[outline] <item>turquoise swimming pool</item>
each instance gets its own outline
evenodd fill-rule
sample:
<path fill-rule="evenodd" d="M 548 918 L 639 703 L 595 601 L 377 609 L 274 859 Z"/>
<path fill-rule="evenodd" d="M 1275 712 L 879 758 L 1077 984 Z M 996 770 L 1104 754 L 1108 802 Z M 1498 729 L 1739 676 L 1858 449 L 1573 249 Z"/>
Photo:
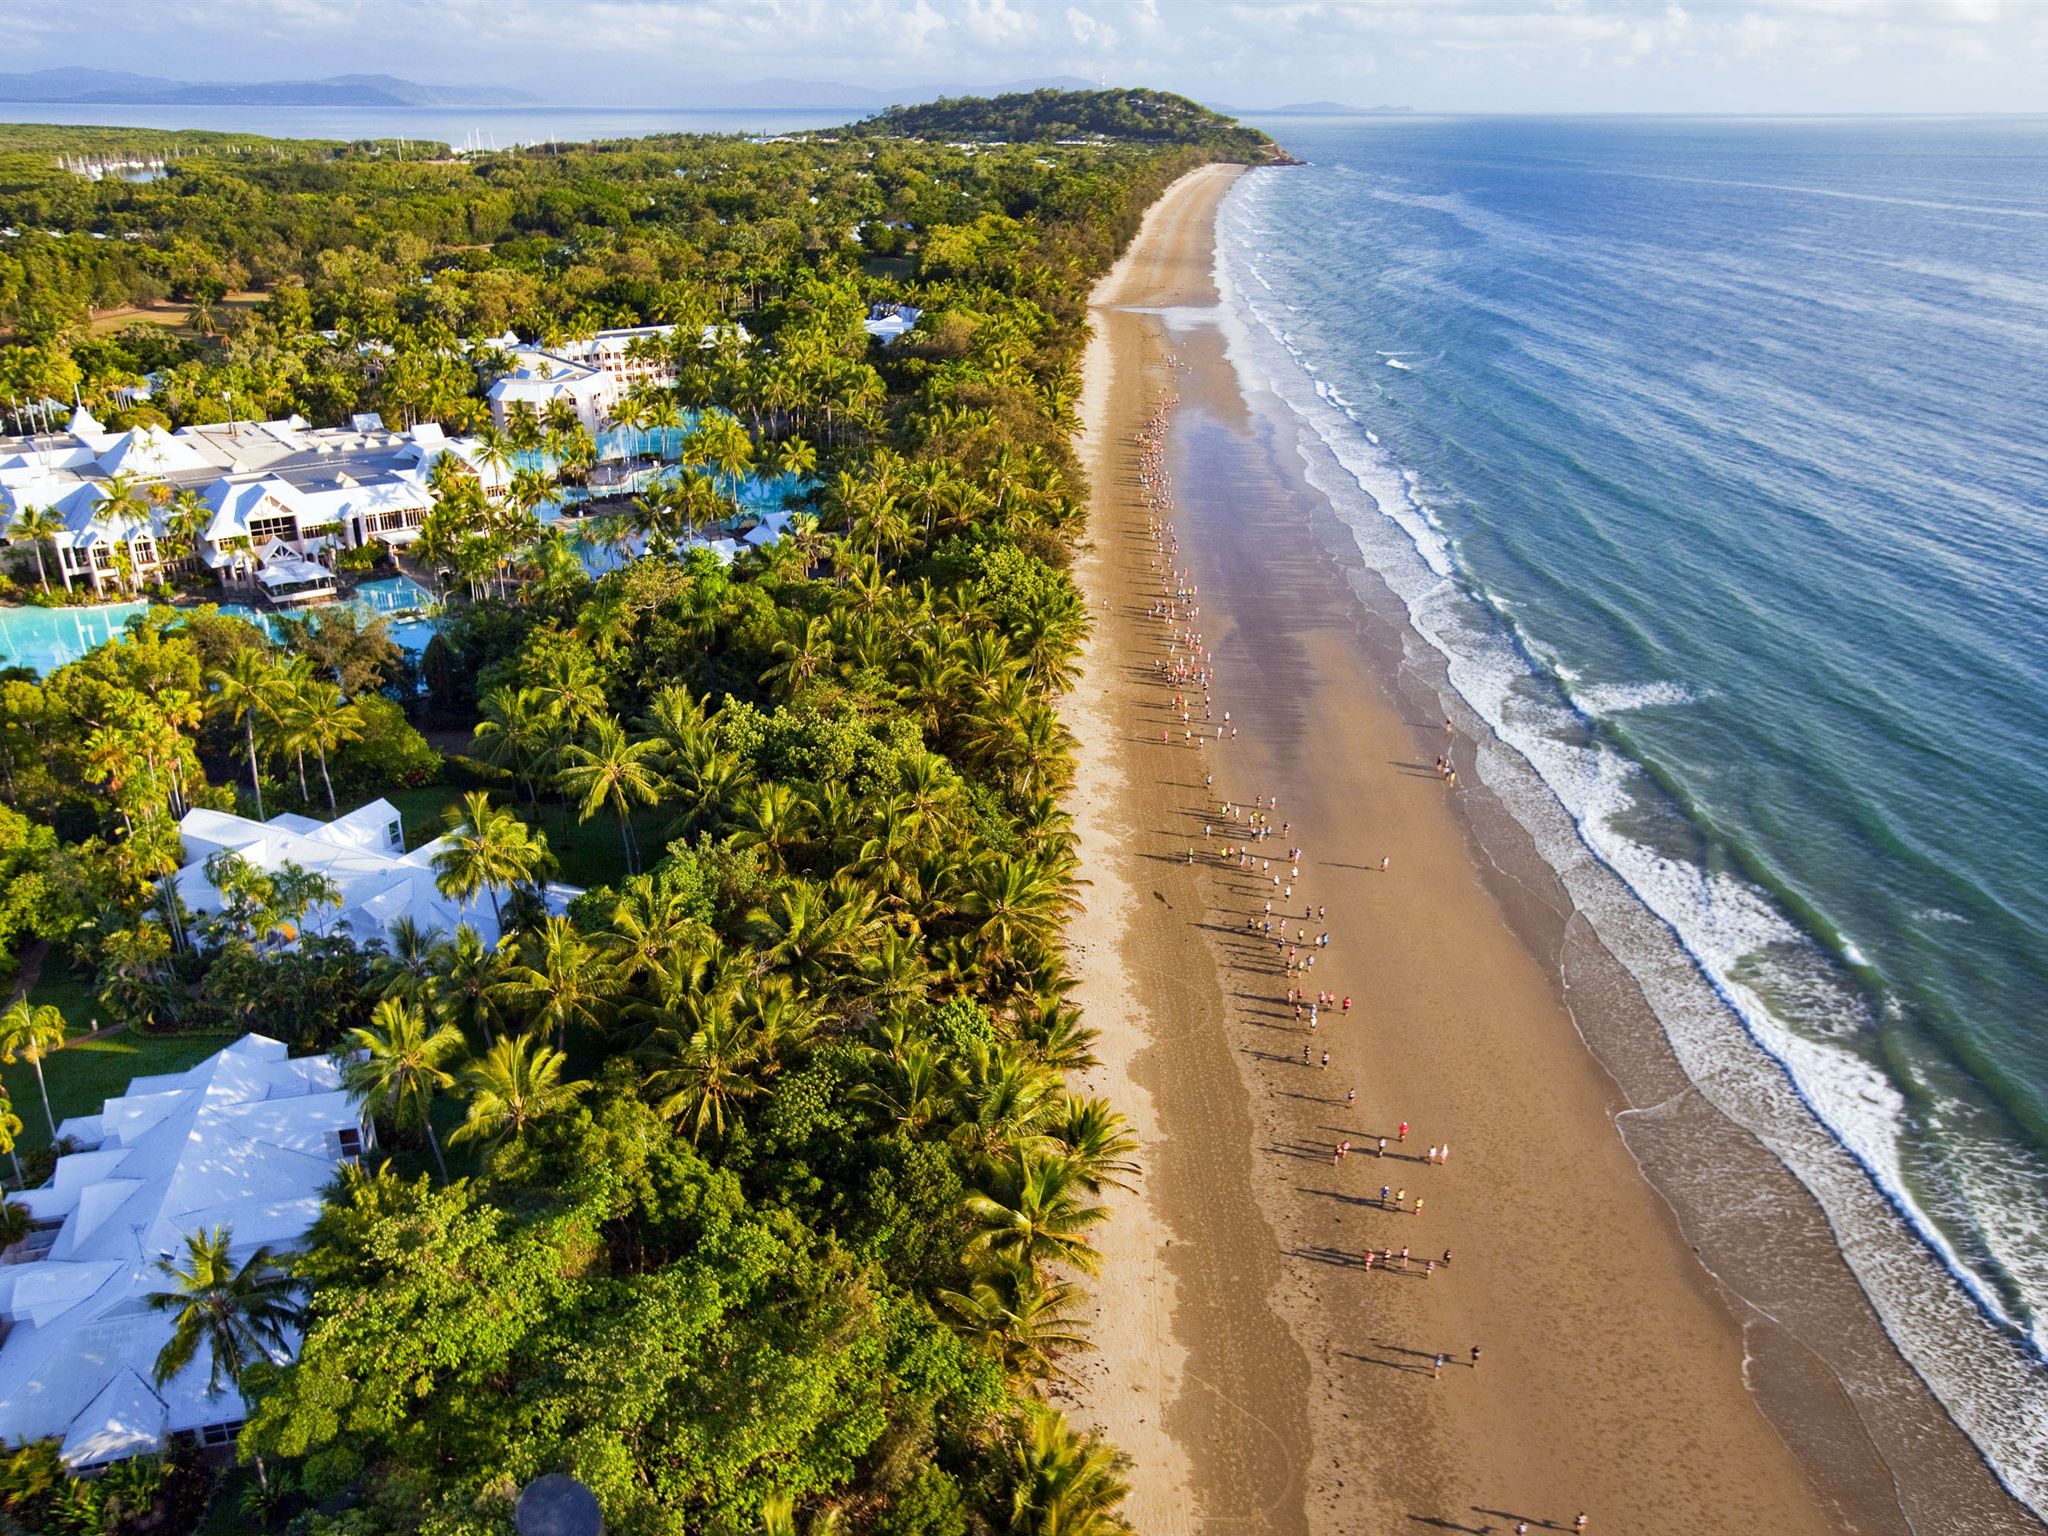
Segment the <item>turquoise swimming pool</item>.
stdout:
<path fill-rule="evenodd" d="M 76 660 L 95 647 L 119 636 L 129 617 L 147 610 L 148 603 L 136 601 L 79 608 L 0 608 L 0 665 L 32 667 L 40 676 Z M 362 583 L 347 602 L 362 613 L 387 618 L 391 639 L 410 654 L 422 653 L 434 632 L 433 610 L 437 604 L 429 590 L 403 576 Z M 221 611 L 234 613 L 276 637 L 275 612 L 244 604 L 225 603 Z"/>

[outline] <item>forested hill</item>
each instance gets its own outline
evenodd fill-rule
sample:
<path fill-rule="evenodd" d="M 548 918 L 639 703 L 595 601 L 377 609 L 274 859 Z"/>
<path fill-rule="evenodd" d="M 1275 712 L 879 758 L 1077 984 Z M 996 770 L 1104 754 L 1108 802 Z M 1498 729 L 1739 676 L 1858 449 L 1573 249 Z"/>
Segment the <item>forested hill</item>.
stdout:
<path fill-rule="evenodd" d="M 1182 96 L 1150 89 L 1134 88 L 1091 91 L 1040 90 L 985 98 L 943 98 L 931 103 L 891 108 L 857 125 L 863 132 L 951 141 L 979 139 L 1036 142 L 1102 137 L 1132 141 L 1199 147 L 1222 157 L 1255 162 L 1281 159 L 1283 153 L 1269 137 Z"/>

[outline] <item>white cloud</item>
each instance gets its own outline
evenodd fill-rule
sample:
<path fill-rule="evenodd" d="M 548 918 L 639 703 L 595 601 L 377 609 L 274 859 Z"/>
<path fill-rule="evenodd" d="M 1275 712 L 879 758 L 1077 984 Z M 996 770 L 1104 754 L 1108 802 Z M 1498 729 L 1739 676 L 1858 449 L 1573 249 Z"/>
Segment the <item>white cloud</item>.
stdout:
<path fill-rule="evenodd" d="M 1028 75 L 1075 72 L 1158 85 L 1239 104 L 1356 96 L 1359 78 L 1379 65 L 1374 95 L 1440 109 L 2038 109 L 2039 80 L 2048 77 L 2048 0 L 1085 0 L 437 0 L 425 27 L 417 0 L 98 0 L 88 9 L 0 4 L 0 49 L 12 69 L 83 63 L 198 79 L 384 71 L 426 81 L 501 82 L 539 89 L 561 102 L 689 101 L 696 90 L 771 75 L 913 90 L 962 90 Z"/>
<path fill-rule="evenodd" d="M 966 0 L 965 27 L 976 40 L 991 48 L 1006 47 L 1021 41 L 1035 29 L 1030 16 L 1013 8 L 1003 0 Z"/>
<path fill-rule="evenodd" d="M 1113 48 L 1118 44 L 1118 33 L 1114 27 L 1073 6 L 1068 6 L 1065 12 L 1066 21 L 1075 42 L 1086 48 L 1105 50 Z"/>

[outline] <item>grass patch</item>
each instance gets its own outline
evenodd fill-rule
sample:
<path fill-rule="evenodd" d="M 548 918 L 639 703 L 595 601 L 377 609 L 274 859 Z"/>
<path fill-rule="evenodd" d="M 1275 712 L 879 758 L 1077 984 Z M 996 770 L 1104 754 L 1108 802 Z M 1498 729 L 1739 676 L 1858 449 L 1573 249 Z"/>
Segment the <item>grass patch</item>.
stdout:
<path fill-rule="evenodd" d="M 560 867 L 559 880 L 581 888 L 617 883 L 625 876 L 625 857 L 616 816 L 606 811 L 586 822 L 577 822 L 573 808 L 543 800 L 538 825 Z M 662 835 L 676 816 L 672 808 L 657 807 L 636 812 L 632 823 L 644 866 L 656 862 L 666 845 Z M 521 813 L 532 821 L 529 808 Z"/>
<path fill-rule="evenodd" d="M 107 1098 L 123 1093 L 133 1077 L 183 1071 L 221 1050 L 234 1037 L 222 1035 L 144 1035 L 124 1031 L 68 1045 L 45 1059 L 43 1066 L 52 1110 L 59 1123 L 72 1116 L 97 1112 Z M 47 1147 L 51 1140 L 32 1066 L 24 1059 L 0 1068 L 0 1077 L 24 1127 L 18 1144 L 23 1152 Z"/>
<path fill-rule="evenodd" d="M 68 1035 L 88 1033 L 92 1030 L 101 1011 L 92 983 L 73 974 L 61 959 L 53 954 L 46 959 L 42 973 L 26 999 L 33 1006 L 53 1005 L 65 1016 Z"/>

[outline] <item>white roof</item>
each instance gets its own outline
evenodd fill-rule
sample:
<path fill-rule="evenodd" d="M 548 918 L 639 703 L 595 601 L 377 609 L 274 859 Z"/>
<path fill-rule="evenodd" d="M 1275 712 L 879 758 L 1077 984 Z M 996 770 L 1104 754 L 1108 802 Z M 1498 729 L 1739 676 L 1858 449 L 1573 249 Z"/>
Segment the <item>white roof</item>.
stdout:
<path fill-rule="evenodd" d="M 94 1466 L 157 1450 L 163 1442 L 167 1416 L 166 1402 L 131 1368 L 123 1368 L 70 1424 L 59 1451 L 65 1465 L 75 1468 Z"/>
<path fill-rule="evenodd" d="M 361 1128 L 360 1109 L 342 1089 L 338 1067 L 328 1057 L 291 1058 L 284 1043 L 252 1033 L 184 1072 L 136 1078 L 97 1115 L 67 1120 L 64 1130 L 86 1146 L 59 1159 L 48 1183 L 19 1196 L 37 1220 L 62 1222 L 45 1259 L 0 1267 L 0 1313 L 12 1324 L 0 1346 L 0 1443 L 59 1436 L 67 1464 L 84 1467 L 159 1446 L 165 1433 L 242 1417 L 241 1401 L 231 1388 L 209 1401 L 206 1353 L 160 1388 L 153 1386 L 156 1357 L 172 1331 L 172 1317 L 148 1310 L 140 1298 L 170 1284 L 156 1266 L 160 1257 L 182 1260 L 187 1234 L 230 1225 L 237 1262 L 261 1245 L 287 1249 L 304 1238 L 342 1154 L 339 1132 Z"/>
<path fill-rule="evenodd" d="M 315 934 L 345 933 L 360 943 L 388 938 L 390 926 L 404 916 L 424 931 L 449 933 L 465 922 L 489 945 L 496 944 L 500 928 L 488 893 L 459 902 L 438 892 L 432 859 L 446 844 L 441 839 L 408 853 L 404 849 L 400 814 L 382 798 L 331 822 L 320 823 L 288 813 L 264 822 L 198 807 L 188 812 L 179 825 L 188 863 L 176 877 L 177 891 L 191 910 L 205 914 L 221 910 L 221 899 L 205 876 L 204 861 L 215 851 L 231 849 L 261 871 L 274 872 L 288 862 L 332 880 L 341 894 L 338 905 L 309 911 L 303 922 Z M 543 894 L 549 909 L 560 913 L 580 891 L 568 886 L 549 885 Z"/>
<path fill-rule="evenodd" d="M 265 588 L 270 589 L 291 585 L 303 585 L 317 583 L 332 583 L 332 572 L 316 562 L 289 555 L 267 557 L 256 577 Z"/>
<path fill-rule="evenodd" d="M 209 461 L 191 444 L 169 434 L 156 425 L 131 429 L 97 457 L 98 467 L 107 474 L 122 472 L 145 476 L 161 476 L 184 471 L 203 471 L 211 467 Z"/>
<path fill-rule="evenodd" d="M 82 545 L 163 532 L 164 511 L 147 499 L 131 504 L 131 521 L 118 524 L 104 516 L 101 482 L 118 471 L 199 493 L 212 510 L 197 553 L 212 567 L 229 563 L 219 545 L 228 540 L 248 537 L 250 520 L 260 516 L 289 514 L 299 529 L 364 514 L 430 510 L 433 500 L 425 471 L 442 452 L 455 452 L 490 486 L 506 483 L 509 470 L 481 468 L 474 439 L 447 437 L 435 423 L 423 423 L 402 434 L 387 431 L 375 415 L 358 416 L 352 428 L 309 429 L 302 418 L 193 425 L 169 435 L 154 426 L 117 434 L 104 433 L 86 411 L 72 414 L 71 431 L 0 439 L 0 522 L 10 522 L 25 507 L 54 509 L 66 524 L 56 543 Z"/>

